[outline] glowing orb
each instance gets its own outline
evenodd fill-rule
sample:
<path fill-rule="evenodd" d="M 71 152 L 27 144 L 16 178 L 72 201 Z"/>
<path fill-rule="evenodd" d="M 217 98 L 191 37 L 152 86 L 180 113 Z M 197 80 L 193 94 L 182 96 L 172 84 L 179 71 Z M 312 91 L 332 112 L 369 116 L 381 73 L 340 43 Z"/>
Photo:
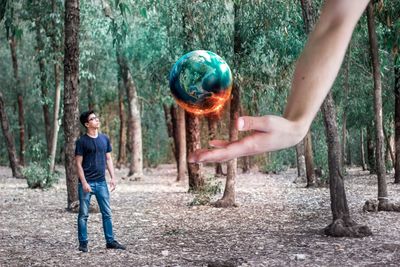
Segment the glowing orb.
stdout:
<path fill-rule="evenodd" d="M 211 113 L 218 113 L 223 107 L 225 103 L 230 97 L 232 85 L 232 73 L 227 63 L 219 56 L 213 52 L 202 50 L 195 50 L 184 55 L 176 62 L 170 72 L 169 83 L 171 91 L 178 105 L 187 111 L 199 115 L 205 115 Z"/>

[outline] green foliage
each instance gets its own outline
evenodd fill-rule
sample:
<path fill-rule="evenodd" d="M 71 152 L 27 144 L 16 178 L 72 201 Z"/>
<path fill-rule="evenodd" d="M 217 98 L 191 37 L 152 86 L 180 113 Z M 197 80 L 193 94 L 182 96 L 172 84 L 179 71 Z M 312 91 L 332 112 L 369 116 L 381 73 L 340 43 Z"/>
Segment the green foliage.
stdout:
<path fill-rule="evenodd" d="M 189 50 L 206 49 L 213 51 L 226 59 L 241 87 L 241 100 L 244 114 L 258 116 L 268 114 L 282 115 L 291 86 L 291 79 L 295 62 L 303 47 L 307 37 L 304 31 L 301 9 L 299 1 L 224 1 L 116 0 L 99 1 L 81 1 L 80 11 L 81 23 L 79 36 L 80 44 L 80 110 L 87 110 L 89 101 L 88 89 L 92 88 L 95 107 L 102 117 L 107 118 L 107 122 L 102 121 L 106 132 L 111 138 L 114 148 L 118 148 L 118 68 L 116 60 L 116 47 L 126 56 L 138 93 L 142 122 L 144 162 L 146 166 L 154 166 L 160 163 L 173 162 L 170 144 L 168 140 L 162 105 L 174 103 L 169 91 L 168 80 L 169 71 L 176 60 Z M 62 46 L 63 26 L 63 1 L 55 0 L 56 10 L 52 10 L 52 1 L 25 0 L 21 1 L 7 1 L 7 9 L 0 27 L 4 31 L 0 36 L 0 82 L 13 135 L 18 149 L 18 121 L 16 80 L 14 80 L 9 47 L 5 32 L 17 36 L 17 56 L 19 64 L 19 86 L 23 95 L 26 120 L 26 132 L 30 140 L 26 149 L 27 162 L 45 162 L 46 152 L 42 104 L 48 104 L 51 114 L 53 109 L 54 89 L 54 57 L 62 58 L 64 50 Z M 345 71 L 341 71 L 333 88 L 339 128 L 343 125 L 343 115 L 347 114 L 347 128 L 349 132 L 349 144 L 353 152 L 359 150 L 359 129 L 364 128 L 373 121 L 373 87 L 366 20 L 364 15 L 355 29 L 350 50 L 349 79 L 349 97 L 345 99 L 344 90 Z M 377 31 L 380 49 L 383 96 L 383 112 L 385 128 L 388 133 L 393 133 L 393 108 L 394 66 L 400 66 L 398 53 L 400 40 L 399 6 L 397 1 L 380 0 L 376 6 L 377 22 Z M 327 170 L 327 152 L 323 120 L 319 116 L 312 125 L 315 166 Z M 266 171 L 278 172 L 295 165 L 295 151 L 291 149 L 280 152 L 269 153 L 269 162 L 261 161 Z M 48 90 L 48 96 L 42 97 L 39 63 L 42 59 L 45 64 L 45 86 Z M 7 164 L 8 160 L 5 145 L 0 146 L 0 164 Z M 44 45 L 40 50 L 37 41 L 37 31 L 42 37 Z M 358 164 L 360 160 L 359 153 L 353 153 L 354 164 Z M 55 34 L 59 49 L 54 50 L 52 38 Z M 234 36 L 239 36 L 240 45 L 234 49 Z M 60 131 L 59 144 L 64 143 L 63 131 Z M 225 137 L 228 130 L 223 126 L 220 135 Z M 109 6 L 104 11 L 104 2 Z M 5 140 L 0 132 L 0 141 Z M 59 152 L 57 159 L 62 159 Z"/>
<path fill-rule="evenodd" d="M 286 171 L 288 168 L 296 166 L 296 157 L 295 159 L 296 154 L 295 154 L 293 149 L 287 149 L 279 151 L 272 153 L 268 153 L 265 161 L 264 165 L 261 166 L 261 171 L 265 173 L 280 173 Z"/>
<path fill-rule="evenodd" d="M 27 181 L 28 187 L 32 189 L 38 188 L 43 189 L 49 188 L 58 181 L 58 175 L 54 172 L 50 172 L 49 169 L 48 164 L 45 164 L 34 162 L 27 167 L 23 168 L 22 172 Z"/>
<path fill-rule="evenodd" d="M 194 199 L 187 205 L 192 206 L 210 205 L 212 197 L 216 195 L 217 194 L 222 192 L 222 184 L 221 182 L 216 180 L 215 178 L 210 176 L 206 180 L 204 186 L 200 189 L 193 192 L 194 194 Z"/>

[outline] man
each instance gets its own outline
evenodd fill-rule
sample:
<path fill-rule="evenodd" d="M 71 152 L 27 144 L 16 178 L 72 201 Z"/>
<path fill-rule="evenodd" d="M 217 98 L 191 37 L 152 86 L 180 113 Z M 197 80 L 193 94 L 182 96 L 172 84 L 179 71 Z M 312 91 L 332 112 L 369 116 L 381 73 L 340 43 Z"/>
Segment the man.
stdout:
<path fill-rule="evenodd" d="M 209 143 L 216 149 L 200 149 L 189 155 L 189 162 L 221 162 L 243 156 L 258 154 L 269 151 L 273 151 L 293 146 L 300 142 L 306 134 L 314 118 L 330 89 L 339 70 L 354 28 L 370 0 L 326 0 L 321 11 L 320 18 L 309 38 L 307 43 L 297 63 L 292 83 L 292 88 L 283 117 L 269 115 L 261 117 L 240 117 L 235 124 L 239 131 L 255 130 L 253 133 L 238 141 L 232 143 L 221 140 L 213 140 Z"/>
<path fill-rule="evenodd" d="M 91 196 L 95 194 L 102 216 L 103 227 L 106 243 L 106 248 L 113 249 L 125 249 L 125 247 L 116 241 L 113 234 L 109 192 L 105 178 L 105 168 L 107 168 L 111 177 L 110 186 L 111 192 L 116 188 L 116 183 L 113 164 L 111 154 L 112 149 L 109 140 L 107 136 L 98 132 L 100 125 L 99 119 L 93 111 L 87 111 L 80 114 L 80 122 L 86 129 L 86 134 L 81 136 L 76 142 L 75 157 L 79 180 L 78 188 L 80 205 L 78 219 L 78 228 L 79 250 L 83 252 L 88 252 L 87 223 Z"/>

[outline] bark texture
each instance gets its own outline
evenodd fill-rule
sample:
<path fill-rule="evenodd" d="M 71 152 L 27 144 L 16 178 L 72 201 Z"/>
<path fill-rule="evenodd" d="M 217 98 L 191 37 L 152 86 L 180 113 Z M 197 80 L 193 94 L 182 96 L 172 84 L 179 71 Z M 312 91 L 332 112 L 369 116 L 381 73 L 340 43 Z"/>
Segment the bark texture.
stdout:
<path fill-rule="evenodd" d="M 79 89 L 79 29 L 80 23 L 79 4 L 79 0 L 65 0 L 65 20 L 64 24 L 65 30 L 65 40 L 64 44 L 65 48 L 64 57 L 64 113 L 63 124 L 65 140 L 65 145 L 64 149 L 65 155 L 65 164 L 67 191 L 68 198 L 67 201 L 67 209 L 71 209 L 73 203 L 78 201 L 78 190 L 77 192 L 78 179 L 75 166 L 74 158 L 75 142 L 79 133 L 78 125 Z"/>

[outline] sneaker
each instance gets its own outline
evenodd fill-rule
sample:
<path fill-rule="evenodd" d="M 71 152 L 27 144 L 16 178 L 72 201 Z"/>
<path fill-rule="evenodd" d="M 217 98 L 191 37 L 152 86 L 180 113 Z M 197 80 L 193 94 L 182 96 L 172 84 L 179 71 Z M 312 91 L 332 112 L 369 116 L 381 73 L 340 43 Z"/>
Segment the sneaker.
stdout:
<path fill-rule="evenodd" d="M 109 249 L 119 249 L 124 250 L 127 248 L 116 241 L 115 240 L 111 242 L 106 244 L 106 248 Z"/>
<path fill-rule="evenodd" d="M 79 247 L 79 251 L 84 252 L 84 253 L 88 252 L 88 248 L 87 243 L 80 243 Z"/>

